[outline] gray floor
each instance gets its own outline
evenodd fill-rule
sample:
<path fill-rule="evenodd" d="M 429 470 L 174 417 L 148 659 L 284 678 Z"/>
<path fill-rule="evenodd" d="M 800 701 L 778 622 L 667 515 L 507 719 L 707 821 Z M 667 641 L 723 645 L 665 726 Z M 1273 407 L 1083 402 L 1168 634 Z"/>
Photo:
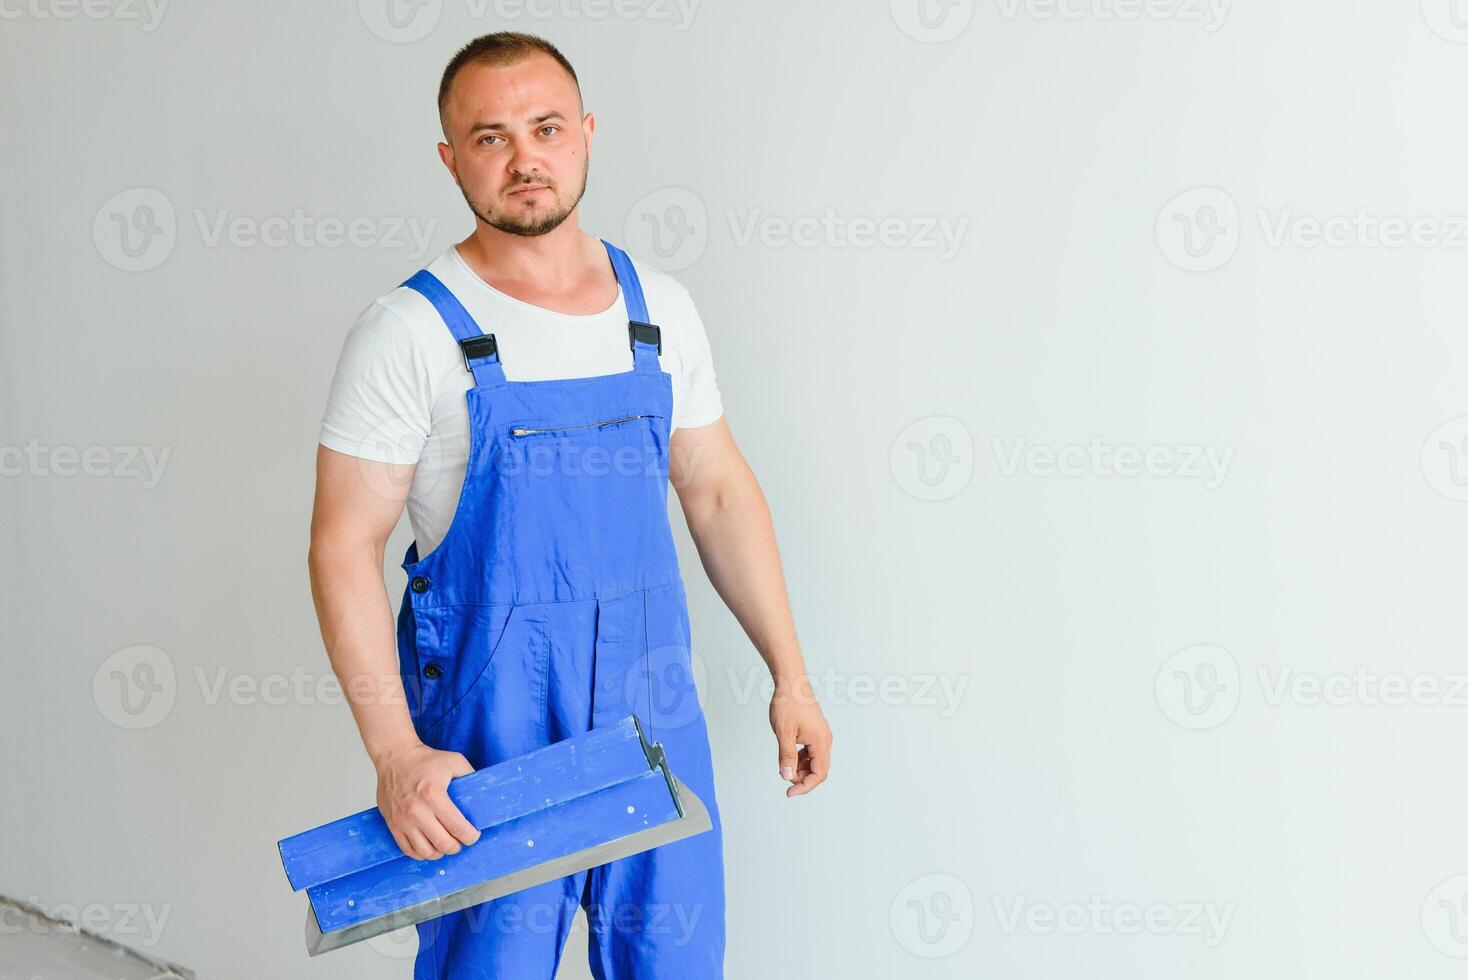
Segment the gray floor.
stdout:
<path fill-rule="evenodd" d="M 108 938 L 94 934 L 71 923 L 49 917 L 31 906 L 0 896 L 0 980 L 170 980 L 194 980 L 193 972 L 143 955 Z"/>

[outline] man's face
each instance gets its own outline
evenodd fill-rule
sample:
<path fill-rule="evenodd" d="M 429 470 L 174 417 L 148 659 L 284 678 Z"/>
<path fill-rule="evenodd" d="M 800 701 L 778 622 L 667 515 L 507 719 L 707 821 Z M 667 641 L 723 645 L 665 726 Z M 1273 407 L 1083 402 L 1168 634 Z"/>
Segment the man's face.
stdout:
<path fill-rule="evenodd" d="M 558 227 L 576 207 L 585 190 L 594 121 L 589 113 L 582 118 L 577 86 L 555 59 L 539 53 L 511 66 L 468 66 L 455 75 L 443 113 L 446 142 L 438 148 L 475 216 L 496 229 L 521 236 L 540 236 Z"/>

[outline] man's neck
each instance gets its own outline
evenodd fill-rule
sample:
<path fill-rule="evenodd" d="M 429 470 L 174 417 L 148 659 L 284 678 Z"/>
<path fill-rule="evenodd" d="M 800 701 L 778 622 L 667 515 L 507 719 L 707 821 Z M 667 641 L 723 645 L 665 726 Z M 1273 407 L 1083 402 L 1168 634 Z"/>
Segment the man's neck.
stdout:
<path fill-rule="evenodd" d="M 456 246 L 460 256 L 475 274 L 494 288 L 519 300 L 557 312 L 581 315 L 605 310 L 616 299 L 616 279 L 601 241 L 579 229 L 574 214 L 554 230 L 541 236 L 526 237 L 506 233 L 478 221 L 475 233 Z"/>

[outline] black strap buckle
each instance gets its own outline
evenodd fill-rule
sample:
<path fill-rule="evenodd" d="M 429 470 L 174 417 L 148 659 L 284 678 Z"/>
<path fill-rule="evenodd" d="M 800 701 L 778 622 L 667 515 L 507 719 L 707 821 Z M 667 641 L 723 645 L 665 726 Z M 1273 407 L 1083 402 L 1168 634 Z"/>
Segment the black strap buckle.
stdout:
<path fill-rule="evenodd" d="M 635 351 L 637 342 L 655 344 L 658 355 L 662 353 L 661 335 L 660 326 L 635 320 L 629 320 L 629 346 Z"/>
<path fill-rule="evenodd" d="M 497 355 L 497 345 L 493 334 L 484 334 L 484 335 L 461 340 L 460 345 L 466 369 L 472 374 L 473 370 L 470 362 L 475 359 Z"/>

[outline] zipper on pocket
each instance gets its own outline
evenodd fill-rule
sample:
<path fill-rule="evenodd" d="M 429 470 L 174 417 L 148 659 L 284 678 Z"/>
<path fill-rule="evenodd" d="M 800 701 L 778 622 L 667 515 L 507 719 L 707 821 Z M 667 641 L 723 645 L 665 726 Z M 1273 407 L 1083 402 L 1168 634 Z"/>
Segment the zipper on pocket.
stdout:
<path fill-rule="evenodd" d="M 510 430 L 511 436 L 521 436 L 534 434 L 600 427 L 647 418 L 654 418 L 655 416 L 643 414 L 645 415 L 634 415 L 595 422 L 556 427 L 538 428 L 515 427 Z"/>

